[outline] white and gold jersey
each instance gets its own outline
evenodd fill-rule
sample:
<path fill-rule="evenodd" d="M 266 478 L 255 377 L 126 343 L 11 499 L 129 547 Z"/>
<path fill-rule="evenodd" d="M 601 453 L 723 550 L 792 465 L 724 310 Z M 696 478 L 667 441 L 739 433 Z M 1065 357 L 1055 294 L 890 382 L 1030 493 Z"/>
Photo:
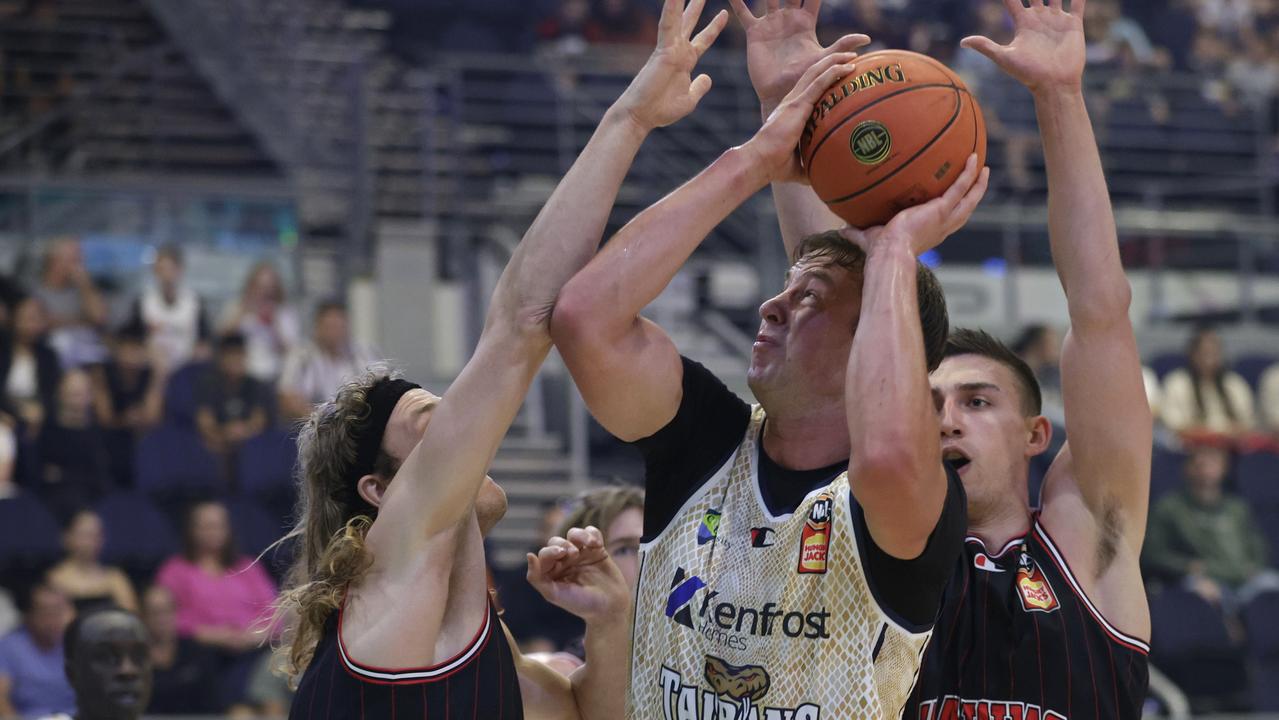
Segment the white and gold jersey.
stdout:
<path fill-rule="evenodd" d="M 864 567 L 847 473 L 808 494 L 791 515 L 772 516 L 761 495 L 757 441 L 766 415 L 757 405 L 738 449 L 680 509 L 660 533 L 641 546 L 628 715 L 633 720 L 834 720 L 899 717 L 914 685 L 931 629 L 909 629 L 896 621 L 875 601 Z"/>

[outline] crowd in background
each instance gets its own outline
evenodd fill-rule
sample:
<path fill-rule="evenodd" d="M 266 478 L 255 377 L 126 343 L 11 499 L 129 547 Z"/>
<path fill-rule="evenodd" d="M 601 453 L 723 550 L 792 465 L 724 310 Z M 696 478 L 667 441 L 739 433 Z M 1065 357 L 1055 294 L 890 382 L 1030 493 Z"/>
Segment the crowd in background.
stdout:
<path fill-rule="evenodd" d="M 345 305 L 332 300 L 316 304 L 309 329 L 304 324 L 304 311 L 289 300 L 280 273 L 267 261 L 252 267 L 240 292 L 213 321 L 210 307 L 185 283 L 183 252 L 174 245 L 157 249 L 150 280 L 115 323 L 109 321 L 108 300 L 86 272 L 78 242 L 66 238 L 50 245 L 31 284 L 0 280 L 0 501 L 21 499 L 43 507 L 62 527 L 63 560 L 25 583 L 6 575 L 8 599 L 19 607 L 22 621 L 0 609 L 0 625 L 19 628 L 0 639 L 0 718 L 70 711 L 70 692 L 62 678 L 61 631 L 73 615 L 107 603 L 139 613 L 152 633 L 157 680 L 152 712 L 234 712 L 243 717 L 281 715 L 288 702 L 287 688 L 269 670 L 257 624 L 276 599 L 276 579 L 261 562 L 237 550 L 225 501 L 237 491 L 239 449 L 269 430 L 289 427 L 375 358 L 373 351 L 352 341 Z M 216 463 L 215 482 L 199 495 L 183 495 L 165 507 L 181 531 L 181 551 L 143 574 L 101 564 L 105 528 L 95 509 L 101 500 L 136 489 L 139 439 L 163 427 L 181 425 L 171 384 L 179 372 L 190 382 L 189 430 Z"/>

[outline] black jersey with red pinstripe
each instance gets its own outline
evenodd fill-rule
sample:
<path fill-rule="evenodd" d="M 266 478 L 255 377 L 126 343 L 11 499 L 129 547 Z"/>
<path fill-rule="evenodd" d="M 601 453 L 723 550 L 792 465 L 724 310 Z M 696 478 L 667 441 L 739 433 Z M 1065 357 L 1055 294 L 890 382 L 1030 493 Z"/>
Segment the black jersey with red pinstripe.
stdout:
<path fill-rule="evenodd" d="M 920 677 L 903 717 L 907 720 L 1076 720 L 1140 718 L 1148 682 L 1147 643 L 1117 631 L 1088 600 L 1053 541 L 1036 516 L 1028 537 L 1012 540 L 1002 548 L 987 549 L 979 539 L 968 538 L 964 555 L 948 586 L 930 645 L 926 651 Z"/>
<path fill-rule="evenodd" d="M 293 702 L 289 719 L 326 720 L 377 720 L 398 718 L 420 720 L 518 720 L 523 718 L 522 702 L 512 652 L 492 604 L 483 624 L 470 644 L 453 658 L 431 667 L 415 669 L 385 669 L 358 663 L 347 655 L 341 641 L 341 611 L 330 618 L 312 660 L 302 678 Z"/>

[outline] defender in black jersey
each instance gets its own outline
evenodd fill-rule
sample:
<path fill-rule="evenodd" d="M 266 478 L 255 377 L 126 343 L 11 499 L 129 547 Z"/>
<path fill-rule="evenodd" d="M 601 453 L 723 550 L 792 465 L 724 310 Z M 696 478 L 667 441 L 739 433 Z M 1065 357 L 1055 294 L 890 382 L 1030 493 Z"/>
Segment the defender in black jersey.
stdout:
<path fill-rule="evenodd" d="M 287 629 L 282 653 L 293 676 L 302 675 L 292 718 L 454 718 L 458 720 L 591 717 L 612 720 L 622 715 L 629 655 L 630 590 L 595 528 L 574 529 L 527 559 L 529 580 L 549 601 L 584 618 L 589 662 L 570 678 L 520 656 L 490 602 L 483 540 L 505 511 L 505 497 L 485 472 L 550 347 L 549 317 L 562 284 L 593 255 L 625 173 L 647 132 L 688 115 L 710 87 L 709 77 L 690 78 L 693 67 L 727 22 L 723 12 L 695 35 L 703 0 L 665 0 L 654 55 L 611 109 L 518 247 L 497 284 L 476 350 L 443 398 L 376 369 L 342 387 L 333 401 L 316 408 L 299 438 L 301 501 L 296 536 L 300 553 L 280 610 Z"/>
<path fill-rule="evenodd" d="M 978 36 L 963 44 L 986 55 L 1032 91 L 1043 140 L 1048 177 L 1051 252 L 1067 298 L 1071 326 L 1062 346 L 1061 367 L 1067 441 L 1046 475 L 1037 511 L 1032 512 L 1027 490 L 1028 460 L 1047 448 L 1052 427 L 1040 414 L 1041 392 L 1028 366 L 984 332 L 958 331 L 951 337 L 943 363 L 930 377 L 941 423 L 943 455 L 958 469 L 968 493 L 970 538 L 948 589 L 917 689 L 904 716 L 909 720 L 980 718 L 1139 718 L 1147 687 L 1150 618 L 1138 562 L 1146 525 L 1152 427 L 1129 310 L 1130 290 L 1122 267 L 1105 178 L 1080 87 L 1085 58 L 1082 0 L 1074 0 L 1068 13 L 1059 0 L 1048 3 L 1005 0 L 1017 32 L 1007 47 Z"/>

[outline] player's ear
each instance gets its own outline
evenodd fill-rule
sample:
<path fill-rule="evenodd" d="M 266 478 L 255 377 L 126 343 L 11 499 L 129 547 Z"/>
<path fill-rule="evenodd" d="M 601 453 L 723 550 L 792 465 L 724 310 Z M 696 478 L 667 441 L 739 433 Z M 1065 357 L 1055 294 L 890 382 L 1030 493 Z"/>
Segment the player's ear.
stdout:
<path fill-rule="evenodd" d="M 388 485 L 385 481 L 373 474 L 366 474 L 360 478 L 357 484 L 357 490 L 360 496 L 367 502 L 375 508 L 380 508 L 384 494 Z"/>
<path fill-rule="evenodd" d="M 1047 450 L 1051 442 L 1053 431 L 1052 425 L 1046 417 L 1040 415 L 1028 419 L 1028 433 L 1026 454 L 1027 458 L 1035 457 Z"/>

